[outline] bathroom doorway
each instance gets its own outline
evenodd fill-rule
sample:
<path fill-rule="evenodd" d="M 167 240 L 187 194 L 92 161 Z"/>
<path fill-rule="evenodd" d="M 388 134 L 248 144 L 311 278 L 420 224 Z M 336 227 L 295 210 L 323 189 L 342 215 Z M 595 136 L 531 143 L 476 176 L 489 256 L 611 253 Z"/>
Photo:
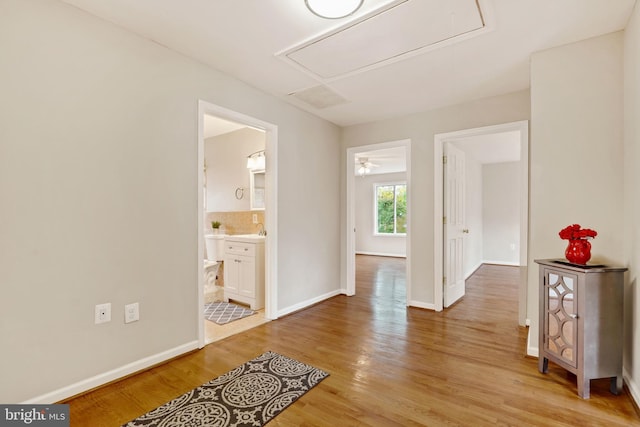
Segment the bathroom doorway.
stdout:
<path fill-rule="evenodd" d="M 275 181 L 277 142 L 277 126 L 259 120 L 200 100 L 199 106 L 198 181 L 198 286 L 198 325 L 199 347 L 258 325 L 277 317 L 275 279 L 277 227 L 275 212 L 277 193 Z M 264 230 L 269 232 L 269 237 L 264 239 L 264 306 L 253 315 L 221 326 L 204 318 L 205 303 L 225 300 L 224 283 L 224 241 L 226 235 L 255 234 Z M 262 189 L 252 189 L 256 167 L 249 159 L 256 157 L 257 152 L 263 160 L 261 174 L 263 180 Z M 256 200 L 262 202 L 261 206 L 256 207 Z"/>

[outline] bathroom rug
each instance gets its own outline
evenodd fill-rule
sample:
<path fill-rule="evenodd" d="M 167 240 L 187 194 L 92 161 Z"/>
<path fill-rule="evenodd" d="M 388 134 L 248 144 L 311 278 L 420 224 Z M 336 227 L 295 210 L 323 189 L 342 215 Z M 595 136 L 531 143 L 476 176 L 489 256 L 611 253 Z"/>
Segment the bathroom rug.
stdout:
<path fill-rule="evenodd" d="M 257 312 L 250 309 L 239 305 L 226 302 L 213 302 L 205 305 L 204 315 L 206 319 L 220 325 L 223 325 L 236 320 L 253 315 Z"/>

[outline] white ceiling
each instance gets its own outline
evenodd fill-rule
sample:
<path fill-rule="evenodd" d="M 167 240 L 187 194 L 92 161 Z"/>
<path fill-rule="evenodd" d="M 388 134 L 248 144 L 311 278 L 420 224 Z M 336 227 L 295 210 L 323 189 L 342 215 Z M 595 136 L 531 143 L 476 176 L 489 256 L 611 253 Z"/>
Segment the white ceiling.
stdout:
<path fill-rule="evenodd" d="M 204 115 L 203 131 L 203 135 L 204 139 L 235 131 L 241 129 L 248 127 L 242 124 L 237 123 L 217 117 L 209 115 Z"/>
<path fill-rule="evenodd" d="M 468 29 L 477 26 L 478 20 L 471 16 L 476 0 L 365 0 L 362 8 L 350 17 L 337 20 L 322 19 L 308 11 L 303 0 L 62 0 L 239 79 L 251 85 L 341 126 L 373 121 L 521 90 L 529 87 L 529 59 L 532 52 L 623 29 L 636 0 L 478 0 L 483 20 L 479 35 Z M 336 45 L 317 46 L 305 52 L 304 67 L 286 54 L 321 39 L 337 31 L 342 36 L 353 33 L 354 37 L 339 38 Z M 330 68 L 328 78 L 311 71 L 319 65 L 339 66 L 344 58 L 359 60 L 345 68 Z M 345 47 L 346 51 L 333 54 L 335 46 Z M 377 53 L 393 56 L 389 60 L 379 59 Z M 321 102 L 311 106 L 308 95 Z M 425 35 L 422 30 L 439 30 Z M 388 42 L 396 47 L 387 49 Z M 454 34 L 469 31 L 459 37 Z M 409 51 L 402 54 L 397 49 Z"/>
<path fill-rule="evenodd" d="M 509 162 L 520 161 L 520 131 L 505 132 L 462 138 L 452 143 L 463 151 L 464 151 L 466 156 L 474 159 L 482 164 Z"/>
<path fill-rule="evenodd" d="M 322 81 L 327 82 L 382 66 L 453 41 L 479 34 L 486 26 L 479 4 L 476 0 L 418 1 L 396 0 L 370 13 L 362 16 L 330 31 L 279 54 L 284 60 L 288 60 Z M 401 23 L 401 31 L 390 31 L 389 24 Z M 425 25 L 423 18 L 429 16 L 429 25 Z"/>
<path fill-rule="evenodd" d="M 510 131 L 491 134 L 474 136 L 457 139 L 451 143 L 462 150 L 468 158 L 472 158 L 481 164 L 488 164 L 519 161 L 521 157 L 520 148 L 520 131 Z M 362 161 L 369 162 L 370 175 L 402 172 L 406 171 L 406 151 L 404 146 L 384 149 L 359 152 L 354 155 L 354 174 L 359 176 L 358 169 Z"/>
<path fill-rule="evenodd" d="M 357 176 L 357 171 L 362 161 L 365 161 L 369 163 L 370 175 L 402 172 L 406 171 L 406 151 L 404 147 L 396 147 L 392 148 L 383 149 L 359 152 L 354 155 L 354 172 Z"/>

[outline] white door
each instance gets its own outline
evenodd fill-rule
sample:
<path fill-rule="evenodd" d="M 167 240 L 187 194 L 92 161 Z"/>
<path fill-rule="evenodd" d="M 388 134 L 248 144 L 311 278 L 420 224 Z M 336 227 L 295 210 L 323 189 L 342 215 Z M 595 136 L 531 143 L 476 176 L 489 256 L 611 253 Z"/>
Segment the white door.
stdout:
<path fill-rule="evenodd" d="M 443 269 L 444 275 L 443 280 L 444 284 L 443 301 L 444 307 L 448 307 L 465 295 L 465 284 L 463 266 L 463 260 L 465 236 L 468 231 L 465 227 L 465 157 L 463 152 L 449 143 L 444 143 L 444 190 L 444 228 Z"/>

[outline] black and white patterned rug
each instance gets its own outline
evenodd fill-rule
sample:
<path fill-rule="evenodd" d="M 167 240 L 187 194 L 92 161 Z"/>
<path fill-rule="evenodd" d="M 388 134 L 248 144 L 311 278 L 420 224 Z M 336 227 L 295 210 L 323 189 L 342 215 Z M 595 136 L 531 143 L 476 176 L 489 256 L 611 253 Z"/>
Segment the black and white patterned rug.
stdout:
<path fill-rule="evenodd" d="M 124 425 L 122 427 L 154 426 L 161 427 L 214 426 L 219 427 L 262 426 L 316 385 L 330 375 L 326 372 L 298 361 L 273 352 L 267 352 L 254 359 L 194 389 Z"/>
<path fill-rule="evenodd" d="M 256 311 L 234 304 L 226 302 L 213 302 L 205 305 L 204 315 L 205 319 L 215 322 L 217 324 L 221 325 L 255 314 Z"/>

